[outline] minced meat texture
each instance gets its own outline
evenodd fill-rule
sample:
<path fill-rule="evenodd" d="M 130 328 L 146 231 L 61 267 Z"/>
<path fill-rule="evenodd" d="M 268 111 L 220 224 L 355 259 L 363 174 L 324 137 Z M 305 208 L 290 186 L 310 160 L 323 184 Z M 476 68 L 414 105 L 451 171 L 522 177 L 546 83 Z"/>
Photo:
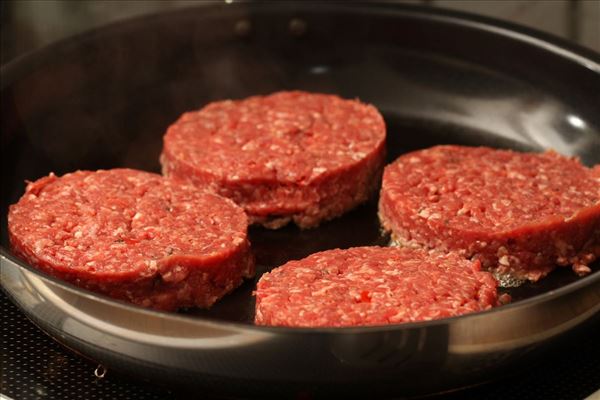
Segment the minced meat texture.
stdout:
<path fill-rule="evenodd" d="M 438 147 L 402 157 L 389 171 L 386 180 L 386 195 L 394 199 L 398 206 L 412 209 L 422 218 L 427 220 L 444 219 L 444 223 L 460 229 L 491 229 L 495 231 L 510 230 L 528 223 L 551 217 L 569 218 L 582 209 L 595 205 L 600 201 L 600 182 L 590 174 L 590 170 L 581 165 L 576 159 L 568 158 L 551 151 L 539 154 L 487 149 L 483 147 L 475 148 Z"/>
<path fill-rule="evenodd" d="M 467 256 L 480 256 L 486 267 L 493 268 L 500 263 L 500 272 L 513 273 L 515 277 L 536 280 L 550 271 L 556 263 L 572 263 L 582 272 L 594 251 L 600 225 L 600 167 L 595 170 L 584 167 L 577 159 L 565 157 L 551 151 L 543 153 L 525 153 L 481 147 L 437 146 L 401 156 L 385 170 L 380 200 L 380 217 L 385 228 L 390 230 L 400 242 L 438 248 L 463 250 Z M 551 255 L 550 248 L 557 250 Z"/>
<path fill-rule="evenodd" d="M 229 100 L 214 102 L 197 111 L 186 113 L 166 132 L 161 160 L 164 174 L 188 180 L 200 186 L 210 187 L 220 194 L 231 198 L 245 208 L 253 222 L 268 223 L 270 217 L 293 219 L 301 227 L 313 227 L 322 220 L 332 218 L 363 201 L 374 191 L 379 180 L 384 161 L 385 123 L 375 107 L 353 100 L 345 100 L 336 96 L 293 91 L 253 97 L 242 100 Z M 337 190 L 339 197 L 332 195 Z"/>
<path fill-rule="evenodd" d="M 281 182 L 305 182 L 316 179 L 328 171 L 346 166 L 367 156 L 382 142 L 385 136 L 382 119 L 374 108 L 356 101 L 345 100 L 333 95 L 322 95 L 297 92 L 283 92 L 268 96 L 257 96 L 239 101 L 228 100 L 211 103 L 199 111 L 185 113 L 169 131 L 165 145 L 172 156 L 185 163 L 194 164 L 222 179 L 243 180 L 259 178 Z"/>
<path fill-rule="evenodd" d="M 248 246 L 246 235 L 247 219 L 242 210 L 229 200 L 163 178 L 159 175 L 127 169 L 101 171 L 78 171 L 59 178 L 52 174 L 28 185 L 24 195 L 17 204 L 11 206 L 9 214 L 9 231 L 13 249 L 31 263 L 53 274 L 100 291 L 120 292 L 110 283 L 120 283 L 131 292 L 129 285 L 147 285 L 147 280 L 154 279 L 157 293 L 163 290 L 158 284 L 176 284 L 189 278 L 196 269 L 227 263 L 234 259 L 240 258 L 237 272 L 234 267 L 224 279 L 239 284 L 242 275 L 251 275 L 253 265 L 247 256 Z M 204 307 L 210 304 L 197 304 L 190 298 L 172 299 L 174 304 L 147 304 L 142 297 L 128 300 L 158 308 L 199 305 Z M 152 294 L 151 290 L 145 293 L 149 299 Z M 109 285 L 107 290 L 100 288 Z"/>
<path fill-rule="evenodd" d="M 313 254 L 302 260 L 292 261 L 262 276 L 256 288 L 256 323 L 263 325 L 310 327 L 325 327 L 378 325 L 438 319 L 490 309 L 498 303 L 495 279 L 488 272 L 481 272 L 479 262 L 471 262 L 457 255 L 417 249 L 385 247 L 360 247 L 343 250 L 337 249 Z"/>

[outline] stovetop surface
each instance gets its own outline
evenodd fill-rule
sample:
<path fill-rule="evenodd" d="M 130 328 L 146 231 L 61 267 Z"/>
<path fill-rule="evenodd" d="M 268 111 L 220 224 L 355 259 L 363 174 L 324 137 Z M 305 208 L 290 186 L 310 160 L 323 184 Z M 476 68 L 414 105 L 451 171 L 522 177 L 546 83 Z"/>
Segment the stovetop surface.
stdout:
<path fill-rule="evenodd" d="M 197 394 L 177 393 L 169 388 L 155 387 L 121 375 L 114 371 L 107 371 L 103 378 L 96 377 L 98 365 L 65 348 L 45 334 L 26 318 L 0 290 L 1 342 L 0 354 L 1 364 L 0 393 L 14 400 L 30 400 L 79 399 L 86 400 L 107 399 L 122 400 L 185 399 L 198 398 Z M 529 367 L 527 374 L 500 379 L 494 382 L 444 395 L 434 396 L 433 399 L 545 399 L 583 399 L 600 389 L 600 346 L 597 341 L 600 336 L 600 319 L 596 318 L 594 324 L 588 324 L 584 331 L 579 333 L 550 354 Z"/>

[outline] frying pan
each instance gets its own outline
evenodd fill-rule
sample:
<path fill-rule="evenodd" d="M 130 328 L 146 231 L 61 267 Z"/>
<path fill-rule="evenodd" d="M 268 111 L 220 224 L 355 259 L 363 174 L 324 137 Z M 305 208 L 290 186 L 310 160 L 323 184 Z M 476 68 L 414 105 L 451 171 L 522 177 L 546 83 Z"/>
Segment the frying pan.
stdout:
<path fill-rule="evenodd" d="M 158 158 L 164 129 L 184 111 L 198 108 L 209 101 L 293 89 L 333 93 L 375 104 L 384 115 L 388 128 L 389 161 L 407 151 L 445 142 L 530 150 L 553 148 L 591 165 L 600 162 L 600 56 L 547 35 L 487 19 L 452 12 L 384 3 L 252 3 L 214 4 L 130 20 L 63 41 L 10 63 L 2 69 L 1 96 L 2 155 L 2 287 L 29 318 L 64 345 L 112 369 L 175 387 L 201 389 L 204 394 L 356 394 L 413 396 L 439 392 L 493 379 L 528 363 L 597 317 L 600 309 L 600 271 L 596 262 L 590 275 L 580 279 L 564 268 L 540 282 L 509 290 L 514 303 L 486 312 L 435 321 L 375 327 L 300 329 L 253 327 L 253 282 L 248 282 L 209 311 L 160 312 L 141 309 L 77 288 L 40 273 L 13 256 L 8 248 L 6 229 L 7 208 L 23 194 L 24 182 L 55 172 L 123 166 L 159 172 Z M 276 232 L 252 228 L 250 234 L 261 273 L 287 261 L 329 248 L 387 243 L 378 230 L 375 199 L 342 217 L 305 232 L 290 226 Z"/>

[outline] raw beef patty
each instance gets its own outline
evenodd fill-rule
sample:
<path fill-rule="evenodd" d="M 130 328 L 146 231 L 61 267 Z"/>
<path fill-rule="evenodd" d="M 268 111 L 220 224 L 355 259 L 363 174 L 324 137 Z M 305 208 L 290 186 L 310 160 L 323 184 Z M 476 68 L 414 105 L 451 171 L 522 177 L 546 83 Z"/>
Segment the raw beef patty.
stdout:
<path fill-rule="evenodd" d="M 231 198 L 245 209 L 251 222 L 277 229 L 292 220 L 302 228 L 316 227 L 320 222 L 340 215 L 367 199 L 379 186 L 385 155 L 385 125 L 382 117 L 374 107 L 355 100 L 345 100 L 336 96 L 293 91 L 253 97 L 237 101 L 230 100 L 214 102 L 197 111 L 185 113 L 166 132 L 161 160 L 164 175 L 184 179 L 202 187 L 208 187 L 219 194 Z"/>
<path fill-rule="evenodd" d="M 579 275 L 590 271 L 588 266 L 600 253 L 600 166 L 590 169 L 582 166 L 576 158 L 568 158 L 551 151 L 543 153 L 524 153 L 480 147 L 439 146 L 403 155 L 385 169 L 379 207 L 379 214 L 383 227 L 391 232 L 396 241 L 404 245 L 459 251 L 466 257 L 480 260 L 484 268 L 493 271 L 506 286 L 527 279 L 535 281 L 548 274 L 557 265 L 571 265 Z"/>
<path fill-rule="evenodd" d="M 26 192 L 16 205 L 11 205 L 8 218 L 9 238 L 14 252 L 33 266 L 82 287 L 143 306 L 166 310 L 174 310 L 181 307 L 209 307 L 218 299 L 242 283 L 242 278 L 253 276 L 254 264 L 247 238 L 247 219 L 242 209 L 228 199 L 198 191 L 195 187 L 177 184 L 158 175 L 129 169 L 97 170 L 96 172 L 80 171 L 57 177 L 52 174 L 27 185 Z"/>
<path fill-rule="evenodd" d="M 302 260 L 289 262 L 262 276 L 256 288 L 256 323 L 262 325 L 309 327 L 329 327 L 390 324 L 444 318 L 488 309 L 498 304 L 495 278 L 489 273 L 480 271 L 480 263 L 467 260 L 456 254 L 448 254 L 418 249 L 387 247 L 360 247 L 344 250 L 336 249 L 313 254 Z"/>

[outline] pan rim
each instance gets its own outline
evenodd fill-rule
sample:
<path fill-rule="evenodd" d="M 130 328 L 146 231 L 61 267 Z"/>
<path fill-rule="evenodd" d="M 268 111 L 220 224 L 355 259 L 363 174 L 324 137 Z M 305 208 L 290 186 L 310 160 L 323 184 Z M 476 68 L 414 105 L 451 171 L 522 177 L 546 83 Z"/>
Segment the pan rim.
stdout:
<path fill-rule="evenodd" d="M 370 333 L 431 328 L 449 325 L 454 321 L 494 314 L 498 314 L 519 308 L 526 308 L 531 305 L 545 303 L 591 285 L 600 283 L 600 270 L 559 288 L 522 300 L 486 310 L 445 318 L 426 321 L 410 322 L 396 324 L 342 327 L 301 327 L 265 326 L 248 323 L 216 319 L 173 312 L 168 312 L 140 307 L 108 296 L 103 294 L 85 290 L 73 284 L 59 279 L 36 269 L 7 252 L 3 246 L 0 250 L 0 262 L 10 262 L 34 274 L 43 280 L 74 294 L 115 307 L 134 314 L 145 314 L 165 319 L 175 319 L 191 323 L 197 323 L 204 326 L 213 326 L 221 328 L 229 328 L 237 331 L 244 330 L 258 331 L 268 333 L 299 334 L 313 333 L 318 334 L 347 334 Z"/>

